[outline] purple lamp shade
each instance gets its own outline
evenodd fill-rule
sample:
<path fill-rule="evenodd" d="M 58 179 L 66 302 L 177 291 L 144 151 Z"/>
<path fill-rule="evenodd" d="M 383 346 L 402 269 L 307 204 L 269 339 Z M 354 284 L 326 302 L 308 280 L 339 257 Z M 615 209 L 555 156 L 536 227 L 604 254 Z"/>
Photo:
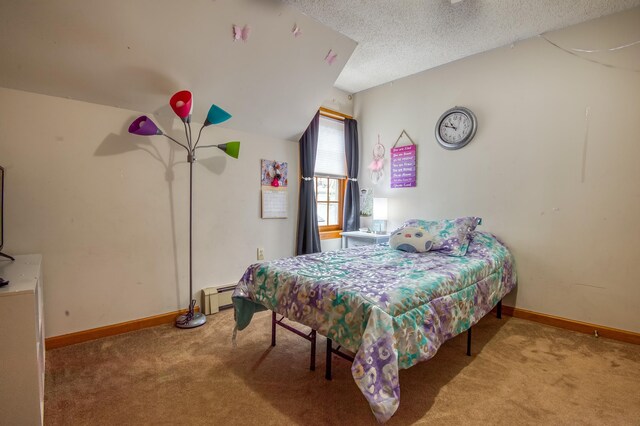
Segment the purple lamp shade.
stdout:
<path fill-rule="evenodd" d="M 134 120 L 128 129 L 129 133 L 143 136 L 162 135 L 162 132 L 153 121 L 146 116 L 143 115 Z"/>
<path fill-rule="evenodd" d="M 170 101 L 170 105 L 173 110 L 176 114 L 179 117 L 185 122 L 191 114 L 192 110 L 192 92 L 184 90 L 176 93 L 171 97 Z"/>

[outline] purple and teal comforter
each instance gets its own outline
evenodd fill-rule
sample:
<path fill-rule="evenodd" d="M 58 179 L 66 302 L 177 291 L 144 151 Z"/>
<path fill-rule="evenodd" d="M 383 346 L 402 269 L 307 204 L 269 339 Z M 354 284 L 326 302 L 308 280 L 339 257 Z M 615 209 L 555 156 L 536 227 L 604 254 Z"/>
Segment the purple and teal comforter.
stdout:
<path fill-rule="evenodd" d="M 356 383 L 368 401 L 379 422 L 386 422 L 398 408 L 400 393 L 398 379 L 400 370 L 433 357 L 442 343 L 468 329 L 492 309 L 516 284 L 516 274 L 512 255 L 496 237 L 488 233 L 475 231 L 466 255 L 461 257 L 448 256 L 437 252 L 408 253 L 392 249 L 387 245 L 371 245 L 282 259 L 250 266 L 238 284 L 233 295 L 238 329 L 242 330 L 250 322 L 253 312 L 267 308 L 310 327 L 356 354 L 351 370 Z"/>

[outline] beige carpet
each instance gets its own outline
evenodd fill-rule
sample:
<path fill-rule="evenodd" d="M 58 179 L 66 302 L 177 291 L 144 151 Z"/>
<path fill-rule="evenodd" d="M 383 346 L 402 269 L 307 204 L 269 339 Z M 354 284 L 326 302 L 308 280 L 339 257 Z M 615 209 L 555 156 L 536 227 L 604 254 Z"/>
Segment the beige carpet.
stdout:
<path fill-rule="evenodd" d="M 191 330 L 180 330 L 168 325 L 48 351 L 46 368 L 45 423 L 49 425 L 157 425 L 188 424 L 289 425 L 377 424 L 365 400 L 352 380 L 348 362 L 334 357 L 334 380 L 324 380 L 324 338 L 319 339 L 316 372 L 308 371 L 309 344 L 279 327 L 277 347 L 270 348 L 270 314 L 260 313 L 247 329 L 238 334 L 238 348 L 232 348 L 230 341 L 234 318 L 230 310 L 209 317 L 206 326 Z M 579 334 L 508 317 L 500 320 L 489 314 L 474 328 L 472 357 L 465 356 L 466 333 L 446 343 L 433 359 L 401 372 L 401 404 L 389 425 L 424 424 L 540 424 L 623 425 L 640 424 L 640 346 Z"/>

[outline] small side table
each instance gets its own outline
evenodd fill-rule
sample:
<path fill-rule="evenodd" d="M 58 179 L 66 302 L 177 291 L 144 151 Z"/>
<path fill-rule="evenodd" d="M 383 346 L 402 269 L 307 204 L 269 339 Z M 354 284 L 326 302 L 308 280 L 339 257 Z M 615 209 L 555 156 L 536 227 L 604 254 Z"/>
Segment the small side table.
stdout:
<path fill-rule="evenodd" d="M 384 243 L 389 241 L 390 234 L 381 234 L 371 233 L 359 231 L 349 231 L 347 232 L 341 232 L 341 238 L 342 248 L 357 247 L 355 246 L 370 245 Z"/>

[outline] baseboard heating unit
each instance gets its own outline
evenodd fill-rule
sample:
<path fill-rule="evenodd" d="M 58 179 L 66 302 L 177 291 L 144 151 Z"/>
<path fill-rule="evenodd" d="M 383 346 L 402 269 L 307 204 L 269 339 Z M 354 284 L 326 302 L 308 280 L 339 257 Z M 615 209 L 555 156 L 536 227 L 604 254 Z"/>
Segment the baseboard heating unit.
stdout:
<path fill-rule="evenodd" d="M 211 287 L 203 289 L 202 291 L 204 302 L 203 304 L 204 308 L 204 314 L 207 315 L 215 314 L 221 310 L 233 307 L 231 297 L 236 286 L 235 284 L 219 287 Z"/>

